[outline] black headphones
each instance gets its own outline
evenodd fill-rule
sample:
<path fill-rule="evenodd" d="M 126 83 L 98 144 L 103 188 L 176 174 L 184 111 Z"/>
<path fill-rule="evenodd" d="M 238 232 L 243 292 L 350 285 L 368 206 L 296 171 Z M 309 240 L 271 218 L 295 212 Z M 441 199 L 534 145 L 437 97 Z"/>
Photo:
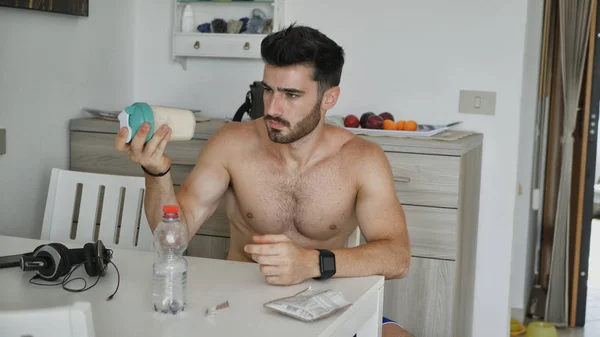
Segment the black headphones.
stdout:
<path fill-rule="evenodd" d="M 51 285 L 53 286 L 62 285 L 65 290 L 72 292 L 79 292 L 87 290 L 94 286 L 98 282 L 99 278 L 106 275 L 106 271 L 109 263 L 114 265 L 117 271 L 118 279 L 117 290 L 107 299 L 110 300 L 116 294 L 120 281 L 120 276 L 118 270 L 112 261 L 112 250 L 107 249 L 104 245 L 101 240 L 91 243 L 86 243 L 83 248 L 70 249 L 59 243 L 51 243 L 38 246 L 33 252 L 22 255 L 20 261 L 20 268 L 24 271 L 35 271 L 36 275 L 29 282 L 37 285 Z M 87 282 L 83 278 L 70 279 L 71 274 L 83 264 L 86 274 L 92 277 L 98 277 L 95 283 L 86 289 Z M 77 279 L 81 279 L 84 283 L 83 288 L 79 289 L 65 288 L 66 284 Z M 42 279 L 46 281 L 53 281 L 66 276 L 61 283 L 46 284 L 33 283 L 33 279 Z"/>

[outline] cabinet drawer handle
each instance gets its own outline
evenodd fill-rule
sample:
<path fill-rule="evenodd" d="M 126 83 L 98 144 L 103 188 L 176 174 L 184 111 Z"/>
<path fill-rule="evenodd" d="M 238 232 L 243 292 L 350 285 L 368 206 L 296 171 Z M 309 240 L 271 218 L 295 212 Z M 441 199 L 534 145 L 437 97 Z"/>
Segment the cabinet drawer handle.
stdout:
<path fill-rule="evenodd" d="M 194 45 L 193 44 L 194 49 L 199 49 L 200 47 L 200 42 L 198 41 L 196 41 Z"/>
<path fill-rule="evenodd" d="M 250 48 L 250 43 L 248 42 L 247 41 L 244 45 L 244 50 L 249 50 Z"/>
<path fill-rule="evenodd" d="M 394 180 L 395 182 L 406 183 L 410 182 L 412 180 L 408 177 L 402 177 L 394 176 Z"/>

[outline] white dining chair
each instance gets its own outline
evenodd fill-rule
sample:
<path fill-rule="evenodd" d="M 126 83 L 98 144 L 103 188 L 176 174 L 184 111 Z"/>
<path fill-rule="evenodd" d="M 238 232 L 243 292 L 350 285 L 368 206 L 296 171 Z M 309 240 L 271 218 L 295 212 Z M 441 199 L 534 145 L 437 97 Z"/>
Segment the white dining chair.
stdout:
<path fill-rule="evenodd" d="M 351 234 L 347 240 L 347 248 L 351 248 L 359 246 L 361 243 L 361 232 L 359 227 L 357 227 L 355 231 Z"/>
<path fill-rule="evenodd" d="M 144 208 L 145 182 L 143 177 L 113 175 L 65 170 L 53 168 L 51 175 L 42 228 L 41 239 L 55 241 L 85 243 L 101 239 L 106 247 L 136 249 L 148 251 L 153 251 L 153 235 L 149 227 Z"/>
<path fill-rule="evenodd" d="M 94 337 L 95 335 L 91 304 L 88 302 L 76 302 L 69 306 L 63 306 L 47 308 L 41 308 L 21 310 L 6 310 L 0 311 L 0 328 L 1 336 L 6 337 Z"/>

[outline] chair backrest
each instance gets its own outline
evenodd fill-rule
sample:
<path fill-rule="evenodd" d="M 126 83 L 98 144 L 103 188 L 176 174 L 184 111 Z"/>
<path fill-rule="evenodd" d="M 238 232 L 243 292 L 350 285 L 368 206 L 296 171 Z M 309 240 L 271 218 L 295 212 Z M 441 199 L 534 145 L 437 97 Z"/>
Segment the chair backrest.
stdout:
<path fill-rule="evenodd" d="M 94 337 L 95 335 L 92 314 L 92 309 L 90 303 L 86 302 L 75 302 L 73 305 L 56 307 L 24 310 L 14 310 L 0 311 L 0 329 L 2 336 L 11 337 Z"/>
<path fill-rule="evenodd" d="M 55 241 L 86 243 L 101 239 L 107 248 L 114 247 L 136 249 L 151 251 L 153 247 L 153 236 L 146 217 L 144 205 L 145 187 L 144 177 L 121 176 L 64 170 L 53 168 L 51 176 L 42 229 L 41 239 Z"/>
<path fill-rule="evenodd" d="M 357 227 L 355 231 L 350 235 L 347 241 L 347 248 L 352 248 L 360 245 L 361 244 L 360 239 L 361 241 L 361 232 L 359 227 Z"/>

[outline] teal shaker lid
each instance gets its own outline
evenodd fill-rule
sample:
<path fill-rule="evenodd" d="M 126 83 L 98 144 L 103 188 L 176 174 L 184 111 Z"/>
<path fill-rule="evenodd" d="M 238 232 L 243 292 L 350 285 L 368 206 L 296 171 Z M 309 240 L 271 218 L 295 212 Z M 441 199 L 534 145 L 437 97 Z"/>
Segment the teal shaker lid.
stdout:
<path fill-rule="evenodd" d="M 121 127 L 127 127 L 129 130 L 129 135 L 127 141 L 128 144 L 135 135 L 143 123 L 146 122 L 150 123 L 150 131 L 145 141 L 146 144 L 151 138 L 154 132 L 154 118 L 152 108 L 147 103 L 141 102 L 137 102 L 127 107 L 120 113 L 118 117 L 120 121 Z"/>

